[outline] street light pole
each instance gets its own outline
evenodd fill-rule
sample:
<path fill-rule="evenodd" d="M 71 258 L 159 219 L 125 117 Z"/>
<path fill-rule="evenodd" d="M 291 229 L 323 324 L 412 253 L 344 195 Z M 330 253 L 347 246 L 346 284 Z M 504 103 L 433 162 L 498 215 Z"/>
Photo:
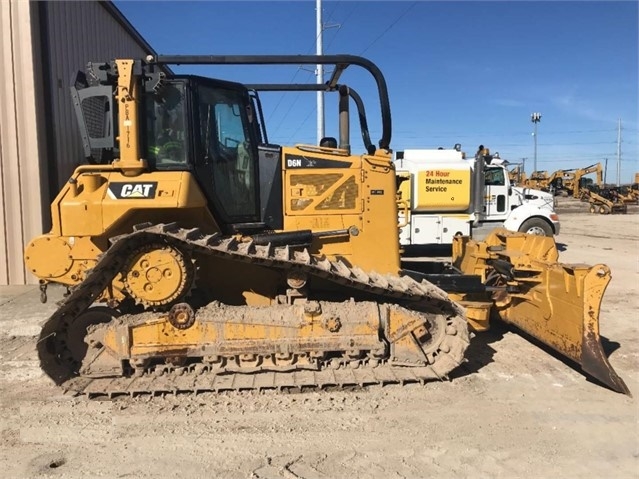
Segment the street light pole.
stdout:
<path fill-rule="evenodd" d="M 535 112 L 531 114 L 531 121 L 533 122 L 534 126 L 534 134 L 533 132 L 534 140 L 534 171 L 538 171 L 537 168 L 537 125 L 540 121 L 542 116 L 541 113 Z"/>

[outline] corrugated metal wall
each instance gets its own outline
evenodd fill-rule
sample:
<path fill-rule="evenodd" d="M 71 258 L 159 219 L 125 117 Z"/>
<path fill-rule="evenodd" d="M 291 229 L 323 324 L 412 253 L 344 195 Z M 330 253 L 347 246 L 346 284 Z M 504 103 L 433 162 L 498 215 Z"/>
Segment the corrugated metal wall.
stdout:
<path fill-rule="evenodd" d="M 153 51 L 110 2 L 28 2 L 21 0 L 0 0 L 0 11 L 0 102 L 0 284 L 17 284 L 34 283 L 35 279 L 25 271 L 22 256 L 24 247 L 30 239 L 48 229 L 50 224 L 49 202 L 84 157 L 69 93 L 69 87 L 76 71 L 84 68 L 87 61 L 108 61 L 117 57 L 141 58 Z"/>
<path fill-rule="evenodd" d="M 48 199 L 46 190 L 42 192 L 40 179 L 44 177 L 41 161 L 47 161 L 39 155 L 44 141 L 41 134 L 43 127 L 38 125 L 38 117 L 42 107 L 41 93 L 42 86 L 40 70 L 34 67 L 33 57 L 38 54 L 38 30 L 32 26 L 38 22 L 37 13 L 32 11 L 30 2 L 13 1 L 0 1 L 0 60 L 2 67 L 0 71 L 0 225 L 2 234 L 0 240 L 0 284 L 24 284 L 27 279 L 24 269 L 22 254 L 24 245 L 29 239 L 42 232 L 42 209 Z"/>

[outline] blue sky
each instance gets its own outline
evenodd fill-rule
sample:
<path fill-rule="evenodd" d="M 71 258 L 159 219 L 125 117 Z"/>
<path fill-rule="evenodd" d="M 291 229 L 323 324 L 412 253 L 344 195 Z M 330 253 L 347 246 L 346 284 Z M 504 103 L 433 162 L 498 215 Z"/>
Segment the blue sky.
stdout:
<path fill-rule="evenodd" d="M 639 169 L 638 1 L 571 1 L 567 2 L 479 1 L 466 2 L 396 1 L 323 1 L 323 17 L 328 27 L 324 32 L 324 54 L 346 53 L 365 56 L 376 63 L 384 73 L 389 88 L 393 123 L 393 149 L 448 147 L 460 142 L 470 154 L 482 143 L 514 163 L 526 157 L 526 172 L 533 171 L 533 126 L 529 115 L 539 111 L 537 167 L 552 171 L 561 168 L 584 167 L 608 158 L 608 182 L 616 181 L 617 123 L 621 118 L 622 182 L 628 182 Z M 294 1 L 136 2 L 114 2 L 159 54 L 311 54 L 315 52 L 316 25 L 315 0 Z M 316 143 L 316 101 L 314 93 L 271 93 L 262 95 L 270 141 L 283 144 Z M 211 66 L 205 67 L 181 67 L 174 70 L 250 83 L 315 82 L 313 72 L 295 67 L 256 67 Z M 380 138 L 379 106 L 373 80 L 361 70 L 347 70 L 341 81 L 356 89 L 364 99 L 373 142 Z M 336 96 L 326 95 L 326 135 L 338 136 Z M 364 151 L 356 129 L 352 130 L 353 151 Z"/>

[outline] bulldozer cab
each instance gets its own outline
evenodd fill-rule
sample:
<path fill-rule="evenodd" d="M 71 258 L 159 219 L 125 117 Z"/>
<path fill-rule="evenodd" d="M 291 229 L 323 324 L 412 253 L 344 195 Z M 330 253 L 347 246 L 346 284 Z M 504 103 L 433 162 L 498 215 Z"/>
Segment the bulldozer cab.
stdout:
<path fill-rule="evenodd" d="M 245 223 L 257 223 L 260 219 L 257 145 L 260 140 L 259 129 L 253 113 L 255 97 L 251 98 L 243 85 L 192 76 L 173 78 L 165 83 L 159 92 L 144 96 L 146 130 L 141 153 L 149 162 L 150 168 L 160 170 L 183 170 L 192 171 L 207 199 L 211 209 L 220 223 L 226 225 Z"/>
<path fill-rule="evenodd" d="M 85 155 L 90 163 L 104 164 L 119 156 L 121 163 L 144 165 L 144 172 L 183 171 L 192 173 L 205 197 L 216 222 L 224 232 L 237 231 L 236 225 L 250 225 L 258 229 L 281 227 L 281 219 L 270 213 L 271 225 L 261 221 L 261 214 L 266 212 L 264 208 L 260 209 L 260 191 L 258 161 L 258 146 L 265 141 L 266 135 L 258 118 L 262 114 L 258 94 L 241 84 L 192 75 L 136 75 L 136 94 L 119 101 L 136 103 L 129 109 L 121 104 L 117 109 L 102 99 L 109 98 L 108 89 L 115 85 L 119 88 L 124 81 L 123 68 L 120 64 L 117 81 L 108 74 L 94 81 L 94 86 L 78 81 L 72 88 L 72 94 L 77 100 L 77 111 L 80 129 L 85 140 Z M 129 156 L 118 137 L 126 136 L 127 122 L 136 126 L 131 128 L 133 141 L 137 146 Z M 103 65 L 96 67 L 90 64 L 89 72 L 107 71 L 113 67 Z M 270 167 L 271 176 L 261 180 L 268 185 L 273 182 L 274 169 Z"/>
<path fill-rule="evenodd" d="M 339 92 L 340 126 L 339 144 L 322 148 L 314 153 L 342 157 L 350 155 L 348 103 L 351 98 L 357 106 L 366 153 L 374 154 L 377 149 L 371 142 L 362 101 L 355 91 L 337 83 L 342 72 L 352 63 L 370 70 L 378 83 L 382 116 L 382 138 L 378 145 L 383 149 L 388 149 L 390 140 L 390 116 L 386 86 L 381 74 L 374 65 L 364 59 L 343 55 L 332 56 L 292 56 L 228 57 L 190 56 L 148 57 L 145 61 L 119 60 L 104 64 L 89 64 L 85 75 L 72 88 L 86 155 L 90 163 L 105 164 L 116 158 L 112 165 L 126 176 L 134 177 L 146 172 L 190 172 L 206 198 L 208 208 L 223 233 L 252 233 L 268 230 L 280 230 L 285 227 L 282 188 L 283 155 L 281 146 L 268 143 L 258 91 L 297 90 Z M 308 64 L 318 62 L 336 65 L 333 76 L 325 85 L 277 85 L 271 84 L 249 85 L 192 75 L 175 75 L 166 69 L 169 64 Z M 91 108 L 99 98 L 107 107 Z M 95 123 L 105 124 L 97 129 Z"/>

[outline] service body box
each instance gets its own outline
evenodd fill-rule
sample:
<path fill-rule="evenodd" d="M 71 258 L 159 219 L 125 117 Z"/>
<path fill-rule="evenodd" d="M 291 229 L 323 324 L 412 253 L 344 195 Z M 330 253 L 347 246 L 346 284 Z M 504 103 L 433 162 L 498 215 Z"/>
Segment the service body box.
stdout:
<path fill-rule="evenodd" d="M 470 235 L 471 231 L 471 216 L 467 214 L 446 216 L 442 215 L 433 215 L 425 214 L 413 216 L 410 225 L 401 229 L 400 236 L 400 244 L 404 245 L 417 244 L 449 244 L 453 242 L 453 237 L 459 234 L 464 235 Z"/>
<path fill-rule="evenodd" d="M 470 209 L 471 203 L 472 177 L 471 166 L 469 162 L 434 163 L 422 165 L 418 172 L 413 175 L 412 196 L 413 203 L 411 208 L 413 212 L 464 212 Z"/>

